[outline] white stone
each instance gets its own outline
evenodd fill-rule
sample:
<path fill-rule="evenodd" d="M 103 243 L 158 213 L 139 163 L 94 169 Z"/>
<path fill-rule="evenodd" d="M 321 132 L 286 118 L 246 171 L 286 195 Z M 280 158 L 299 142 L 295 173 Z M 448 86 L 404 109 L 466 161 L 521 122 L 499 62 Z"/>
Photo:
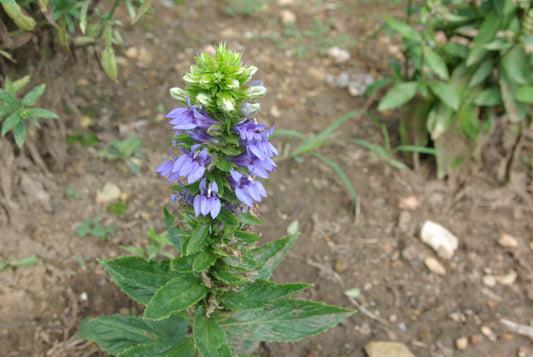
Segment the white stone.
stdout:
<path fill-rule="evenodd" d="M 455 344 L 458 350 L 465 350 L 468 346 L 468 339 L 465 337 L 459 337 L 455 342 Z"/>
<path fill-rule="evenodd" d="M 98 203 L 102 203 L 109 202 L 115 200 L 119 198 L 121 194 L 121 190 L 120 189 L 116 184 L 108 182 L 103 187 L 101 191 L 97 191 L 96 198 L 96 202 Z"/>
<path fill-rule="evenodd" d="M 490 287 L 494 287 L 496 284 L 496 280 L 494 276 L 490 275 L 485 275 L 484 277 L 483 275 L 482 281 L 484 285 Z"/>
<path fill-rule="evenodd" d="M 429 257 L 424 260 L 425 266 L 433 273 L 439 275 L 445 275 L 446 271 L 443 265 L 436 259 L 432 257 Z"/>
<path fill-rule="evenodd" d="M 280 12 L 281 23 L 285 25 L 290 25 L 295 23 L 297 18 L 296 19 L 296 15 L 291 11 L 287 9 L 283 10 Z"/>
<path fill-rule="evenodd" d="M 507 234 L 503 233 L 497 241 L 500 246 L 504 247 L 508 247 L 513 248 L 518 246 L 518 242 L 517 239 Z"/>
<path fill-rule="evenodd" d="M 367 343 L 364 347 L 365 352 L 367 353 L 369 357 L 415 357 L 410 351 L 407 346 L 401 343 L 395 342 L 374 341 Z"/>
<path fill-rule="evenodd" d="M 422 241 L 432 247 L 436 252 L 439 256 L 445 259 L 451 259 L 458 247 L 458 238 L 454 235 L 447 229 L 441 225 L 437 223 L 427 220 L 429 221 L 425 221 L 422 227 L 420 235 Z"/>
<path fill-rule="evenodd" d="M 345 62 L 351 58 L 351 56 L 350 52 L 344 49 L 342 49 L 336 46 L 335 46 L 328 48 L 326 52 L 328 56 L 332 58 L 335 62 L 340 63 Z"/>
<path fill-rule="evenodd" d="M 516 281 L 517 277 L 518 274 L 514 271 L 513 270 L 508 273 L 509 274 L 503 275 L 499 275 L 494 277 L 497 282 L 503 285 L 511 285 Z"/>

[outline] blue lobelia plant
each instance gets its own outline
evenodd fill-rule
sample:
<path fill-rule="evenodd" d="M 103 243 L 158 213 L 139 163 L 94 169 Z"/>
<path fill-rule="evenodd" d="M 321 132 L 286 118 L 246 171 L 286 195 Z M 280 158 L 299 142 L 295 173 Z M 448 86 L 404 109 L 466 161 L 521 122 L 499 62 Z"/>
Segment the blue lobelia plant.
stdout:
<path fill-rule="evenodd" d="M 177 184 L 171 200 L 180 202 L 186 207 L 180 211 L 178 220 L 165 208 L 165 223 L 170 240 L 180 253 L 179 257 L 165 260 L 147 260 L 141 257 L 126 256 L 100 262 L 116 283 L 130 298 L 146 306 L 142 316 L 103 316 L 83 319 L 79 329 L 79 336 L 96 342 L 105 352 L 122 357 L 141 356 L 248 356 L 255 351 L 261 341 L 272 342 L 297 341 L 327 330 L 352 314 L 351 310 L 312 301 L 290 298 L 312 284 L 300 283 L 277 284 L 269 280 L 275 267 L 281 262 L 296 239 L 296 234 L 258 246 L 254 243 L 260 238 L 250 227 L 262 223 L 253 213 L 254 202 L 260 202 L 267 194 L 259 178 L 267 179 L 276 166 L 272 158 L 279 153 L 268 140 L 273 131 L 253 117 L 261 110 L 257 98 L 267 94 L 262 81 L 250 81 L 257 68 L 242 65 L 241 54 L 219 45 L 213 58 L 204 52 L 195 58 L 196 63 L 183 78 L 188 84 L 186 89 L 172 88 L 171 95 L 187 106 L 174 109 L 167 115 L 175 131 L 172 142 L 171 159 L 160 165 L 155 171 Z"/>

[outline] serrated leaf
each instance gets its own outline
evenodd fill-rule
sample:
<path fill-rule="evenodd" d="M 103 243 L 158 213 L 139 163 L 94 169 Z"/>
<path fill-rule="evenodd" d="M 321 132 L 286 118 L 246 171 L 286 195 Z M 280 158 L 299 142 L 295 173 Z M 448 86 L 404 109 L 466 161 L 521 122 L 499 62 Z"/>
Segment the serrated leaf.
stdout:
<path fill-rule="evenodd" d="M 263 264 L 263 266 L 257 275 L 253 276 L 257 279 L 269 280 L 273 271 L 279 264 L 289 251 L 299 234 L 295 234 L 267 243 L 260 247 L 253 249 L 245 254 L 258 263 Z"/>
<path fill-rule="evenodd" d="M 467 67 L 479 62 L 481 59 L 488 51 L 485 47 L 485 45 L 493 40 L 500 26 L 501 20 L 494 12 L 489 12 L 485 17 L 482 23 L 479 28 L 478 35 L 474 39 L 472 47 L 466 60 Z"/>
<path fill-rule="evenodd" d="M 235 226 L 239 223 L 237 219 L 233 213 L 227 209 L 223 208 L 222 208 L 218 216 L 218 219 L 223 223 L 230 226 Z"/>
<path fill-rule="evenodd" d="M 191 337 L 183 340 L 176 345 L 176 342 L 162 340 L 152 344 L 134 346 L 117 355 L 117 357 L 194 357 L 196 353 L 196 348 L 194 345 L 194 339 Z"/>
<path fill-rule="evenodd" d="M 25 140 L 26 134 L 26 127 L 24 122 L 23 121 L 19 121 L 14 128 L 13 131 L 14 138 L 17 145 L 20 149 L 23 145 Z"/>
<path fill-rule="evenodd" d="M 30 16 L 25 13 L 24 9 L 17 4 L 14 0 L 3 0 L 1 3 L 6 13 L 21 30 L 26 31 L 33 31 L 36 25 L 35 20 Z"/>
<path fill-rule="evenodd" d="M 22 106 L 21 105 L 16 98 L 15 95 L 4 89 L 0 88 L 0 99 L 5 102 L 8 106 L 14 110 L 18 109 Z"/>
<path fill-rule="evenodd" d="M 30 106 L 34 104 L 37 100 L 44 92 L 46 88 L 46 84 L 44 83 L 42 84 L 37 86 L 28 92 L 24 97 L 21 102 L 22 104 L 26 106 Z"/>
<path fill-rule="evenodd" d="M 239 287 L 237 291 L 227 291 L 222 297 L 222 303 L 225 308 L 235 311 L 241 311 L 261 308 L 267 304 L 281 298 L 285 298 L 295 294 L 313 285 L 311 284 L 298 283 L 296 284 L 285 284 L 279 285 L 272 282 L 261 280 L 256 280 L 255 282 L 246 284 L 243 286 Z"/>
<path fill-rule="evenodd" d="M 264 223 L 256 217 L 244 212 L 241 212 L 237 217 L 237 218 L 241 224 L 248 225 L 260 225 Z"/>
<path fill-rule="evenodd" d="M 1 136 L 5 136 L 6 133 L 14 128 L 21 120 L 19 113 L 19 111 L 15 111 L 7 117 L 4 121 L 2 125 Z"/>
<path fill-rule="evenodd" d="M 13 91 L 11 93 L 14 95 L 23 87 L 29 83 L 30 81 L 30 76 L 28 75 L 25 76 L 17 80 L 12 83 L 12 87 Z"/>
<path fill-rule="evenodd" d="M 392 87 L 385 95 L 381 100 L 377 107 L 379 111 L 391 110 L 409 102 L 416 94 L 418 86 L 418 82 L 401 82 Z"/>
<path fill-rule="evenodd" d="M 208 226 L 199 224 L 193 232 L 189 241 L 186 247 L 185 252 L 186 255 L 190 255 L 198 252 L 202 250 L 207 239 L 209 228 Z"/>
<path fill-rule="evenodd" d="M 220 322 L 220 326 L 225 330 L 228 336 L 238 335 L 240 339 L 270 342 L 283 342 L 298 341 L 304 338 L 316 335 L 333 327 L 355 312 L 344 308 L 316 302 L 290 299 L 281 299 L 258 310 L 252 310 L 234 313 L 229 319 Z"/>
<path fill-rule="evenodd" d="M 81 31 L 85 36 L 87 25 L 87 15 L 89 6 L 92 0 L 85 0 L 80 10 L 79 25 Z"/>
<path fill-rule="evenodd" d="M 456 110 L 459 108 L 460 100 L 457 91 L 451 84 L 443 82 L 437 81 L 430 81 L 428 84 L 430 88 L 434 95 L 438 97 L 440 100 L 453 109 Z"/>
<path fill-rule="evenodd" d="M 96 318 L 88 317 L 81 321 L 78 332 L 78 337 L 95 342 L 105 351 L 111 354 L 117 354 L 133 346 L 141 344 L 149 344 L 154 342 L 154 339 L 149 336 L 146 332 L 149 328 L 147 323 L 143 320 L 139 318 L 131 316 L 113 315 L 111 316 L 101 316 Z"/>
<path fill-rule="evenodd" d="M 387 23 L 390 28 L 404 37 L 404 38 L 419 42 L 422 40 L 420 33 L 410 26 L 400 21 L 394 19 L 388 16 L 384 16 Z"/>
<path fill-rule="evenodd" d="M 146 307 L 143 315 L 145 318 L 157 320 L 162 319 L 179 312 L 193 305 L 200 300 L 205 297 L 208 291 L 204 284 L 200 281 L 194 278 L 186 276 L 179 276 L 169 281 L 156 292 Z"/>
<path fill-rule="evenodd" d="M 157 321 L 146 320 L 139 317 L 118 315 L 102 316 L 95 318 L 89 317 L 84 319 L 80 324 L 78 333 L 78 337 L 96 342 L 103 350 L 111 354 L 116 354 L 138 345 L 153 344 L 157 338 L 173 345 L 179 344 L 184 340 L 189 327 L 188 321 L 180 317 L 174 316 L 168 319 Z"/>
<path fill-rule="evenodd" d="M 107 76 L 114 81 L 116 81 L 118 73 L 116 60 L 114 51 L 111 44 L 107 43 L 101 55 L 101 61 L 102 67 Z"/>
<path fill-rule="evenodd" d="M 473 74 L 468 84 L 469 87 L 473 87 L 481 83 L 486 80 L 488 76 L 492 73 L 494 65 L 492 61 L 488 60 L 484 61 L 483 61 Z"/>
<path fill-rule="evenodd" d="M 474 104 L 481 106 L 494 106 L 502 104 L 502 100 L 499 87 L 493 87 L 484 90 L 477 95 L 474 99 Z"/>
<path fill-rule="evenodd" d="M 256 234 L 251 233 L 238 230 L 233 233 L 233 236 L 238 240 L 247 244 L 251 244 L 255 242 L 259 239 L 261 238 L 261 236 Z"/>
<path fill-rule="evenodd" d="M 518 89 L 515 96 L 518 101 L 523 103 L 532 104 L 533 104 L 533 86 L 526 86 L 518 88 Z"/>
<path fill-rule="evenodd" d="M 213 255 L 206 251 L 202 251 L 194 260 L 193 263 L 192 268 L 194 271 L 199 272 L 206 270 L 213 265 L 217 261 L 217 257 Z"/>
<path fill-rule="evenodd" d="M 45 119 L 59 119 L 59 116 L 55 113 L 49 110 L 42 108 L 28 108 L 28 110 L 29 114 L 34 116 L 35 117 Z"/>
<path fill-rule="evenodd" d="M 241 285 L 247 281 L 247 277 L 239 273 L 235 273 L 224 270 L 216 270 L 212 271 L 213 276 L 224 283 L 231 286 L 237 286 Z"/>
<path fill-rule="evenodd" d="M 109 260 L 101 260 L 100 262 L 116 283 L 129 297 L 138 302 L 146 305 L 156 292 L 156 291 L 173 278 L 179 276 L 179 274 L 170 270 L 170 261 L 166 260 L 162 261 L 149 261 L 140 257 L 127 256 Z"/>
<path fill-rule="evenodd" d="M 449 74 L 447 66 L 445 60 L 438 54 L 429 47 L 423 47 L 424 55 L 424 63 L 428 66 L 432 73 L 436 75 L 442 79 L 447 81 L 449 78 Z"/>
<path fill-rule="evenodd" d="M 202 357 L 233 357 L 232 352 L 223 329 L 219 327 L 215 318 L 207 318 L 202 312 L 196 316 L 193 332 L 195 343 Z"/>
<path fill-rule="evenodd" d="M 193 253 L 193 255 L 182 256 L 177 258 L 174 258 L 171 260 L 170 267 L 172 270 L 180 273 L 189 273 L 193 271 L 192 265 L 197 255 Z"/>

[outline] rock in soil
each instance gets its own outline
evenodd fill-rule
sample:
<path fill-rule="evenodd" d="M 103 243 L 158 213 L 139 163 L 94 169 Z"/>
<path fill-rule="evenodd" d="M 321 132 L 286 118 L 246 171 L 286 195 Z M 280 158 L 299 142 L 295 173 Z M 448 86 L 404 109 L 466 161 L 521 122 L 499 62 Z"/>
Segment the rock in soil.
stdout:
<path fill-rule="evenodd" d="M 458 247 L 458 238 L 454 235 L 447 229 L 441 225 L 437 223 L 428 220 L 424 222 L 420 234 L 422 241 L 432 247 L 437 253 L 441 257 L 445 259 L 451 259 Z"/>
<path fill-rule="evenodd" d="M 375 341 L 367 343 L 364 347 L 365 351 L 369 357 L 415 357 L 410 351 L 407 346 L 401 343 L 395 342 Z"/>

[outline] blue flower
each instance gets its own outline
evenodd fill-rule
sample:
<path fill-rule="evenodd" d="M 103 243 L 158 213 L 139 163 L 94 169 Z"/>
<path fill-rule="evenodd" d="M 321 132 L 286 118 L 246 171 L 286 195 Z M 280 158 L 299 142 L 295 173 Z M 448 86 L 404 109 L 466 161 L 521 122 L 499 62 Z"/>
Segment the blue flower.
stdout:
<path fill-rule="evenodd" d="M 230 176 L 229 181 L 231 186 L 234 190 L 237 197 L 241 202 L 249 206 L 249 207 L 253 207 L 253 200 L 261 202 L 261 196 L 267 197 L 265 188 L 260 181 L 254 180 L 248 175 L 243 174 L 233 170 L 230 170 Z"/>
<path fill-rule="evenodd" d="M 170 174 L 168 178 L 168 182 L 172 182 L 186 175 L 188 184 L 192 184 L 202 177 L 206 170 L 205 165 L 212 161 L 212 156 L 208 155 L 206 147 L 199 151 L 195 150 L 201 146 L 197 144 L 192 146 L 191 145 L 191 150 L 181 149 L 184 153 L 183 155 L 165 162 L 158 167 L 155 171 L 163 176 Z"/>
<path fill-rule="evenodd" d="M 269 156 L 262 160 L 253 154 L 249 152 L 245 152 L 235 157 L 227 157 L 226 160 L 235 164 L 240 167 L 247 167 L 250 173 L 250 175 L 254 175 L 259 177 L 269 179 L 269 171 L 274 171 L 277 166 L 273 160 Z"/>
<path fill-rule="evenodd" d="M 247 148 L 246 149 L 260 159 L 264 160 L 278 154 L 277 149 L 267 140 L 274 130 L 274 126 L 270 131 L 266 130 L 266 125 L 258 123 L 256 120 L 245 119 L 239 123 L 233 129 L 239 134 L 240 138 L 239 143 Z"/>
<path fill-rule="evenodd" d="M 215 181 L 211 182 L 208 186 L 206 183 L 206 178 L 203 178 L 199 185 L 200 193 L 194 197 L 193 208 L 197 218 L 200 214 L 204 215 L 210 214 L 213 219 L 217 217 L 221 209 L 221 202 L 217 195 L 218 191 L 218 187 Z"/>
<path fill-rule="evenodd" d="M 196 109 L 201 109 L 201 105 L 195 105 L 191 106 L 190 100 L 187 96 L 187 104 L 189 108 L 185 108 L 181 107 L 173 109 L 165 117 L 173 119 L 168 122 L 173 125 L 173 129 L 178 130 L 183 130 L 199 128 L 202 129 L 207 129 L 218 122 L 208 116 L 204 109 L 200 111 Z"/>

